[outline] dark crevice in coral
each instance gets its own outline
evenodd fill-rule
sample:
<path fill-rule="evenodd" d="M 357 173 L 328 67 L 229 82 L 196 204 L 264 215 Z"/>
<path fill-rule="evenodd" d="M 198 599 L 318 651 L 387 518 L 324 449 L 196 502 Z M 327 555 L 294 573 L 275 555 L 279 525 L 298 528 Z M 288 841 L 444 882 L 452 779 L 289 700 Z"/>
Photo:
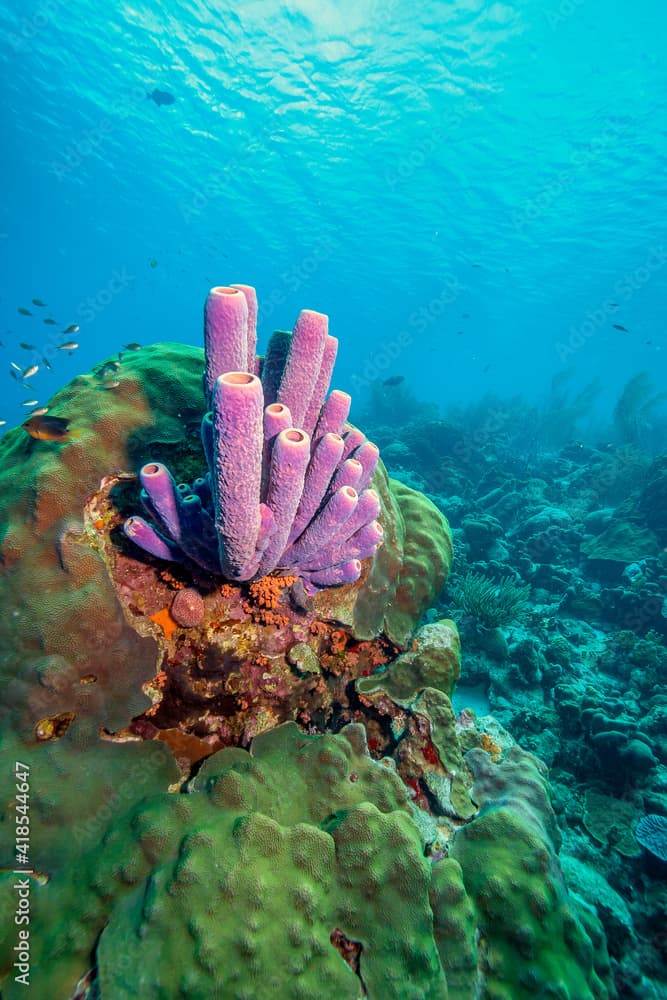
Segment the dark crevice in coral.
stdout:
<path fill-rule="evenodd" d="M 360 963 L 363 947 L 361 943 L 349 939 L 338 927 L 331 932 L 330 941 L 359 980 L 363 996 L 367 996 L 367 990 L 360 971 Z"/>

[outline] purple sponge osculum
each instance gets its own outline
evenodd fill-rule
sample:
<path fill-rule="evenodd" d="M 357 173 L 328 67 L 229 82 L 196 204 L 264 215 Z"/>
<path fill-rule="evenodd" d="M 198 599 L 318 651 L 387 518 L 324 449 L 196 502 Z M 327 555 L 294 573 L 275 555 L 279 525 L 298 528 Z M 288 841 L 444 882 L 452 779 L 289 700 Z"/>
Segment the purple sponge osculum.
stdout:
<path fill-rule="evenodd" d="M 216 380 L 221 374 L 232 371 L 246 371 L 248 356 L 248 305 L 246 297 L 240 289 L 229 286 L 217 286 L 210 290 L 205 307 L 204 339 L 205 343 L 205 368 L 204 381 L 206 394 L 209 399 L 214 390 Z"/>

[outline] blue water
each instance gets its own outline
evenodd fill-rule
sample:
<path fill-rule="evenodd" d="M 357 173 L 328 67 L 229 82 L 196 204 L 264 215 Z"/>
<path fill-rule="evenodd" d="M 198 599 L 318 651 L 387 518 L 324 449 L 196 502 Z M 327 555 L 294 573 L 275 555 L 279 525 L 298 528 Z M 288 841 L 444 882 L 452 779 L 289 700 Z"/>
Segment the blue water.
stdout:
<path fill-rule="evenodd" d="M 667 8 L 657 0 L 629 6 L 600 0 L 524 0 L 511 4 L 472 0 L 418 5 L 380 0 L 217 3 L 94 3 L 89 0 L 14 1 L 0 4 L 2 99 L 0 358 L 3 382 L 0 416 L 10 426 L 25 418 L 26 392 L 8 376 L 9 362 L 29 363 L 19 340 L 46 347 L 67 324 L 80 323 L 75 353 L 56 352 L 53 372 L 40 371 L 32 381 L 39 403 L 75 375 L 131 341 L 202 341 L 202 302 L 210 285 L 236 281 L 256 285 L 260 300 L 260 345 L 274 327 L 289 329 L 303 306 L 327 312 L 342 344 L 334 384 L 362 396 L 369 379 L 401 373 L 419 397 L 444 402 L 478 398 L 483 392 L 543 394 L 555 372 L 572 365 L 577 384 L 601 376 L 609 406 L 630 374 L 650 368 L 657 388 L 666 388 L 666 292 L 667 62 L 664 57 Z M 174 94 L 174 105 L 159 107 L 145 95 L 156 87 Z M 33 296 L 45 300 L 48 309 L 30 306 Z"/>

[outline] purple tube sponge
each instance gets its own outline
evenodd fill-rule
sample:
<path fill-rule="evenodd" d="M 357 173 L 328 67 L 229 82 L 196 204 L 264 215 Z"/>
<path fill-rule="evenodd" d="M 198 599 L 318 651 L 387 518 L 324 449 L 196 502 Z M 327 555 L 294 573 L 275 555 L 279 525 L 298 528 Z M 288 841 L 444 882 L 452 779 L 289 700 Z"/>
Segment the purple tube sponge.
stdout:
<path fill-rule="evenodd" d="M 158 461 L 146 464 L 141 471 L 141 499 L 151 523 L 135 516 L 125 523 L 125 534 L 154 557 L 193 563 L 202 571 L 241 583 L 278 570 L 300 574 L 308 590 L 354 582 L 361 574 L 361 561 L 373 555 L 382 540 L 379 497 L 369 486 L 378 461 L 378 450 L 360 431 L 347 424 L 351 397 L 337 389 L 328 394 L 338 343 L 328 332 L 326 315 L 308 310 L 300 312 L 292 335 L 278 331 L 271 337 L 264 360 L 256 357 L 257 299 L 253 288 L 244 284 L 212 288 L 205 309 L 205 390 L 210 409 L 202 418 L 201 437 L 208 470 L 192 482 L 177 484 L 168 469 Z"/>
<path fill-rule="evenodd" d="M 359 482 L 356 487 L 360 493 L 368 487 L 377 466 L 379 458 L 379 450 L 377 446 L 370 441 L 366 441 L 356 449 L 352 454 L 352 458 L 358 461 L 362 467 L 362 471 Z"/>
<path fill-rule="evenodd" d="M 145 464 L 140 472 L 139 477 L 148 498 L 148 504 L 159 523 L 159 527 L 172 539 L 177 542 L 180 538 L 180 521 L 179 512 L 180 498 L 177 486 L 169 470 L 160 462 Z"/>
<path fill-rule="evenodd" d="M 295 427 L 302 428 L 309 403 L 321 370 L 328 327 L 328 319 L 326 315 L 309 310 L 303 310 L 297 318 L 285 366 L 278 391 L 278 402 L 284 403 L 290 409 Z"/>
<path fill-rule="evenodd" d="M 325 340 L 321 366 L 305 414 L 302 425 L 303 429 L 310 435 L 312 435 L 321 411 L 325 398 L 328 393 L 338 348 L 338 340 L 328 334 Z"/>
<path fill-rule="evenodd" d="M 313 437 L 316 442 L 327 433 L 333 433 L 342 436 L 345 424 L 347 420 L 351 404 L 351 396 L 339 390 L 333 390 L 328 397 L 323 406 L 318 419 Z"/>
<path fill-rule="evenodd" d="M 304 482 L 304 487 L 300 503 L 288 539 L 290 544 L 297 539 L 306 528 L 320 507 L 336 469 L 342 458 L 344 443 L 338 434 L 326 434 L 317 444 L 310 460 Z"/>
<path fill-rule="evenodd" d="M 321 549 L 316 555 L 300 564 L 303 570 L 310 572 L 319 571 L 338 564 L 342 561 L 352 558 L 361 560 L 374 553 L 383 540 L 383 530 L 378 521 L 367 524 L 343 540 L 333 542 Z"/>
<path fill-rule="evenodd" d="M 354 559 L 340 565 L 331 567 L 324 570 L 312 573 L 303 573 L 306 589 L 312 593 L 324 587 L 334 586 L 356 582 L 361 574 L 361 561 Z"/>
<path fill-rule="evenodd" d="M 330 488 L 330 492 L 334 492 L 343 486 L 350 486 L 358 491 L 358 487 L 363 471 L 363 467 L 361 463 L 354 458 L 348 458 L 339 465 L 332 480 Z"/>
<path fill-rule="evenodd" d="M 181 561 L 182 555 L 178 545 L 164 538 L 149 524 L 142 518 L 138 516 L 129 517 L 124 523 L 123 529 L 126 536 L 145 551 L 158 558 L 174 561 Z"/>
<path fill-rule="evenodd" d="M 255 374 L 257 337 L 257 325 L 258 305 L 256 291 L 253 287 L 243 284 L 234 284 L 229 286 L 242 292 L 246 300 L 248 311 L 247 319 L 246 342 L 246 361 L 244 365 L 240 366 L 242 370 Z"/>
<path fill-rule="evenodd" d="M 218 376 L 213 393 L 213 461 L 212 480 L 215 511 L 215 525 L 218 537 L 220 565 L 225 576 L 233 580 L 248 579 L 248 568 L 254 563 L 256 546 L 261 522 L 260 503 L 263 439 L 263 415 L 264 403 L 261 382 L 255 375 L 234 371 Z"/>
<path fill-rule="evenodd" d="M 247 371 L 248 355 L 248 304 L 245 294 L 241 289 L 228 286 L 218 286 L 210 290 L 205 307 L 205 371 L 204 380 L 207 397 L 212 395 L 217 377 L 227 371 Z"/>
<path fill-rule="evenodd" d="M 273 535 L 264 551 L 259 567 L 260 576 L 269 572 L 277 566 L 286 547 L 288 538 L 303 491 L 305 475 L 310 456 L 310 437 L 304 432 L 297 429 L 282 430 L 275 440 L 272 452 L 266 502 L 273 515 L 274 521 Z"/>
<path fill-rule="evenodd" d="M 344 486 L 332 495 L 321 510 L 313 519 L 298 540 L 285 552 L 283 557 L 288 561 L 288 565 L 295 567 L 302 561 L 311 557 L 322 548 L 331 542 L 340 530 L 345 522 L 351 517 L 358 503 L 358 495 L 352 487 Z"/>
<path fill-rule="evenodd" d="M 265 404 L 269 405 L 277 401 L 280 384 L 290 348 L 291 340 L 291 334 L 286 331 L 278 330 L 273 333 L 269 340 L 262 366 L 262 381 L 264 392 Z"/>
<path fill-rule="evenodd" d="M 265 498 L 270 473 L 272 449 L 277 438 L 281 431 L 290 429 L 294 426 L 288 406 L 278 403 L 274 403 L 264 407 L 263 430 L 264 437 L 262 467 L 262 477 L 261 496 Z"/>

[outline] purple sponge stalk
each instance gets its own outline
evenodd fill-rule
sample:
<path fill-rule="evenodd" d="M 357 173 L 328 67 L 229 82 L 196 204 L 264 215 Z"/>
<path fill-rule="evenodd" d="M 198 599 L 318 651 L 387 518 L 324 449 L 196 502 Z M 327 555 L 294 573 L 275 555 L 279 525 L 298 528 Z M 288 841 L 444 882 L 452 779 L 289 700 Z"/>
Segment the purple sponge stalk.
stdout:
<path fill-rule="evenodd" d="M 220 375 L 215 383 L 212 402 L 213 424 L 213 459 L 212 480 L 215 511 L 215 525 L 218 538 L 220 565 L 224 575 L 233 580 L 245 580 L 254 559 L 261 521 L 260 500 L 263 441 L 263 415 L 264 403 L 261 383 L 257 376 L 237 371 Z"/>
<path fill-rule="evenodd" d="M 231 287 L 240 290 L 245 297 L 248 309 L 247 330 L 247 343 L 246 364 L 240 367 L 243 370 L 251 373 L 255 373 L 256 352 L 257 340 L 257 325 L 258 305 L 256 291 L 254 287 L 243 284 L 234 283 Z"/>
<path fill-rule="evenodd" d="M 180 499 L 177 486 L 170 472 L 162 463 L 154 462 L 143 466 L 139 474 L 140 481 L 148 497 L 149 504 L 161 528 L 172 539 L 178 543 L 180 537 L 180 522 L 179 509 Z"/>
<path fill-rule="evenodd" d="M 293 428 L 292 418 L 288 407 L 279 403 L 274 403 L 264 407 L 263 432 L 264 439 L 263 448 L 261 497 L 265 500 L 268 486 L 271 462 L 271 455 L 274 443 L 281 431 Z"/>
<path fill-rule="evenodd" d="M 266 502 L 274 517 L 274 529 L 272 537 L 263 554 L 258 571 L 261 577 L 275 569 L 284 550 L 303 491 L 305 475 L 310 456 L 310 438 L 304 431 L 293 429 L 281 431 L 274 443 L 272 451 Z"/>
<path fill-rule="evenodd" d="M 334 433 L 342 436 L 344 426 L 348 416 L 351 404 L 351 396 L 339 390 L 333 390 L 323 405 L 315 430 L 313 437 L 316 442 L 327 433 Z"/>
<path fill-rule="evenodd" d="M 329 388 L 338 349 L 338 340 L 328 334 L 325 340 L 323 356 L 319 373 L 308 404 L 303 422 L 303 428 L 309 435 L 313 434 L 326 396 Z"/>
<path fill-rule="evenodd" d="M 352 457 L 358 461 L 361 465 L 363 470 L 359 482 L 355 487 L 360 494 L 367 488 L 376 469 L 379 458 L 379 450 L 377 446 L 370 441 L 366 441 L 353 452 Z"/>
<path fill-rule="evenodd" d="M 360 429 L 356 428 L 352 428 L 345 431 L 343 435 L 344 445 L 343 458 L 346 459 L 351 456 L 354 451 L 366 442 L 366 437 Z"/>
<path fill-rule="evenodd" d="M 205 307 L 205 367 L 204 382 L 207 399 L 213 393 L 216 380 L 221 374 L 232 371 L 245 371 L 248 357 L 248 303 L 242 290 L 228 286 L 217 286 L 210 290 Z"/>
<path fill-rule="evenodd" d="M 313 594 L 318 588 L 354 583 L 360 578 L 362 565 L 359 560 L 353 559 L 343 564 L 331 567 L 322 571 L 304 574 L 305 589 Z"/>
<path fill-rule="evenodd" d="M 306 410 L 321 368 L 328 328 L 328 316 L 309 310 L 302 310 L 297 319 L 292 336 L 289 351 L 279 387 L 277 400 L 289 407 L 296 428 L 302 428 Z"/>
<path fill-rule="evenodd" d="M 215 526 L 213 520 L 207 511 L 203 509 L 201 498 L 196 493 L 191 493 L 182 498 L 180 506 L 181 531 L 180 546 L 187 556 L 208 572 L 218 573 L 220 569 L 217 550 Z"/>
<path fill-rule="evenodd" d="M 126 536 L 145 551 L 158 558 L 173 561 L 182 562 L 183 554 L 178 546 L 165 539 L 150 525 L 142 517 L 134 516 L 129 518 L 124 522 L 123 529 Z"/>
<path fill-rule="evenodd" d="M 310 560 L 300 563 L 301 569 L 308 572 L 320 571 L 348 559 L 352 558 L 361 560 L 373 555 L 383 540 L 383 530 L 378 521 L 373 521 L 361 528 L 345 540 L 325 547 L 321 550 Z"/>
<path fill-rule="evenodd" d="M 286 565 L 297 566 L 303 561 L 311 557 L 330 542 L 340 531 L 345 523 L 352 515 L 358 503 L 358 495 L 352 487 L 344 486 L 331 496 L 295 543 L 285 552 L 281 561 Z"/>
<path fill-rule="evenodd" d="M 327 434 L 317 443 L 305 476 L 303 494 L 288 539 L 288 544 L 294 542 L 306 528 L 318 510 L 328 490 L 332 478 L 342 456 L 344 444 L 342 438 L 336 434 Z"/>
<path fill-rule="evenodd" d="M 330 493 L 334 492 L 343 486 L 350 486 L 359 492 L 358 485 L 361 479 L 363 472 L 363 465 L 353 457 L 346 460 L 338 467 L 330 485 Z"/>
<path fill-rule="evenodd" d="M 265 404 L 269 405 L 276 402 L 281 379 L 291 344 L 291 333 L 279 330 L 272 334 L 267 345 L 266 354 L 263 361 L 261 378 L 264 391 Z"/>

